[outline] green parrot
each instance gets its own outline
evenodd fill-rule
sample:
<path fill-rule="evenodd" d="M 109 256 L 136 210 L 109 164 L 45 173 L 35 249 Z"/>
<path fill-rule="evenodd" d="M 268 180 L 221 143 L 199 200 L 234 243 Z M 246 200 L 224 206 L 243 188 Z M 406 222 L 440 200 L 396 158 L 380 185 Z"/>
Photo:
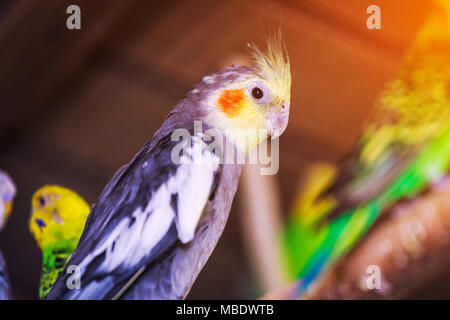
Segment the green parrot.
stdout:
<path fill-rule="evenodd" d="M 356 150 L 339 168 L 328 165 L 317 165 L 309 173 L 309 177 L 282 232 L 282 247 L 283 259 L 288 279 L 298 279 L 293 299 L 305 295 L 313 282 L 353 247 L 385 209 L 404 199 L 412 198 L 432 187 L 448 174 L 450 163 L 450 1 L 438 0 L 436 9 L 421 29 L 407 53 L 397 76 L 386 87 L 375 105 L 372 113 L 365 125 Z"/>
<path fill-rule="evenodd" d="M 90 207 L 82 197 L 72 190 L 56 185 L 45 185 L 35 192 L 31 200 L 32 212 L 29 221 L 29 228 L 37 243 L 42 252 L 42 269 L 40 281 L 39 294 L 40 299 L 45 299 L 50 291 L 59 274 L 63 270 L 74 251 L 81 235 L 88 215 L 90 211 Z"/>

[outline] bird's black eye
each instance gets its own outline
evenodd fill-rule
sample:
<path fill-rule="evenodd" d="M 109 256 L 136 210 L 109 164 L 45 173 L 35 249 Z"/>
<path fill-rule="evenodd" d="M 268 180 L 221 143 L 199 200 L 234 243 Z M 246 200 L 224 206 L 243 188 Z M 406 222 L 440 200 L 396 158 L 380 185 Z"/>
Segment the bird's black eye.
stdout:
<path fill-rule="evenodd" d="M 39 203 L 41 206 L 45 206 L 46 202 L 46 199 L 43 197 L 39 197 L 38 199 Z"/>
<path fill-rule="evenodd" d="M 259 100 L 260 99 L 264 96 L 264 93 L 262 89 L 258 87 L 254 87 L 252 90 L 252 95 L 254 98 Z"/>

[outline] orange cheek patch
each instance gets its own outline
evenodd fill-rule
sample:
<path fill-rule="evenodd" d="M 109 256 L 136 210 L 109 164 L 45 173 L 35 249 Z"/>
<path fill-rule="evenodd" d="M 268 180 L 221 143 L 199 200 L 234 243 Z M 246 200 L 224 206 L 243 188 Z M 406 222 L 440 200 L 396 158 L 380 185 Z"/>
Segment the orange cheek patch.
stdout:
<path fill-rule="evenodd" d="M 236 116 L 244 105 L 245 98 L 244 95 L 244 91 L 241 89 L 232 89 L 228 90 L 225 90 L 220 96 L 217 102 L 221 111 L 227 115 L 228 117 L 232 117 Z"/>

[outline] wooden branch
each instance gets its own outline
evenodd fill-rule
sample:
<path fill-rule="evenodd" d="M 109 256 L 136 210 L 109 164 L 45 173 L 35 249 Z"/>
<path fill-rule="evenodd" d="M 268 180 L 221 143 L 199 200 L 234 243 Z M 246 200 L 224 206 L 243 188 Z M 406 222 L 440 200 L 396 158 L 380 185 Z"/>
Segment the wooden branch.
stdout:
<path fill-rule="evenodd" d="M 410 201 L 397 204 L 387 214 L 349 254 L 345 256 L 327 273 L 320 278 L 316 283 L 302 298 L 307 299 L 391 299 L 402 298 L 421 285 L 432 278 L 438 276 L 450 265 L 450 178 L 446 178 L 428 192 Z M 270 292 L 261 299 L 286 299 L 293 298 L 294 283 L 279 290 Z M 374 273 L 367 268 L 372 265 L 379 266 L 381 283 L 380 288 L 369 289 L 367 282 Z"/>
<path fill-rule="evenodd" d="M 261 175 L 260 169 L 260 165 L 246 165 L 243 169 L 240 188 L 241 195 L 240 199 L 242 206 L 241 222 L 243 226 L 243 235 L 252 266 L 261 282 L 261 284 L 264 290 L 274 290 L 284 285 L 281 268 L 279 262 L 278 239 L 281 228 L 281 209 L 278 185 L 275 176 L 265 175 Z"/>
<path fill-rule="evenodd" d="M 428 192 L 411 201 L 398 204 L 387 213 L 388 217 L 377 224 L 374 228 L 350 254 L 344 258 L 308 292 L 304 298 L 311 299 L 386 299 L 401 298 L 431 278 L 436 276 L 450 264 L 450 179 L 446 178 Z M 368 289 L 367 280 L 373 274 L 366 269 L 371 265 L 379 266 L 381 273 L 381 288 Z"/>

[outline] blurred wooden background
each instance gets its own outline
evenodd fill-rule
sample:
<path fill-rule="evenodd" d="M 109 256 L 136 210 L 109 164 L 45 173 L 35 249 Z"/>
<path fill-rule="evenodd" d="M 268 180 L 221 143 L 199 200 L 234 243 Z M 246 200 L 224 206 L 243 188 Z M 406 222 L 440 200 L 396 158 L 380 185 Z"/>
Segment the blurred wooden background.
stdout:
<path fill-rule="evenodd" d="M 282 194 L 283 210 L 288 210 L 293 199 L 302 167 L 316 160 L 337 161 L 353 148 L 362 123 L 379 91 L 395 73 L 405 49 L 431 8 L 431 2 L 418 0 L 356 0 L 334 1 L 329 0 L 245 1 L 173 1 L 159 2 L 132 0 L 76 0 L 3 0 L 0 5 L 0 167 L 10 173 L 20 188 L 12 217 L 0 237 L 0 245 L 8 262 L 15 298 L 36 298 L 40 268 L 40 255 L 27 229 L 31 194 L 45 183 L 56 183 L 75 189 L 91 203 L 95 202 L 104 185 L 119 166 L 127 162 L 161 124 L 165 115 L 204 73 L 221 67 L 224 62 L 245 53 L 246 42 L 260 42 L 269 30 L 277 27 L 281 21 L 291 60 L 293 84 L 290 124 L 280 143 L 280 171 L 278 177 Z M 259 294 L 259 286 L 243 248 L 239 216 L 243 214 L 236 201 L 229 223 L 217 248 L 194 286 L 189 298 L 250 298 Z M 419 290 L 415 297 L 450 297 L 450 276 Z M 71 4 L 80 5 L 82 14 L 82 30 L 70 31 L 66 28 L 66 7 Z M 381 7 L 382 30 L 366 29 L 366 9 L 372 3 Z"/>

